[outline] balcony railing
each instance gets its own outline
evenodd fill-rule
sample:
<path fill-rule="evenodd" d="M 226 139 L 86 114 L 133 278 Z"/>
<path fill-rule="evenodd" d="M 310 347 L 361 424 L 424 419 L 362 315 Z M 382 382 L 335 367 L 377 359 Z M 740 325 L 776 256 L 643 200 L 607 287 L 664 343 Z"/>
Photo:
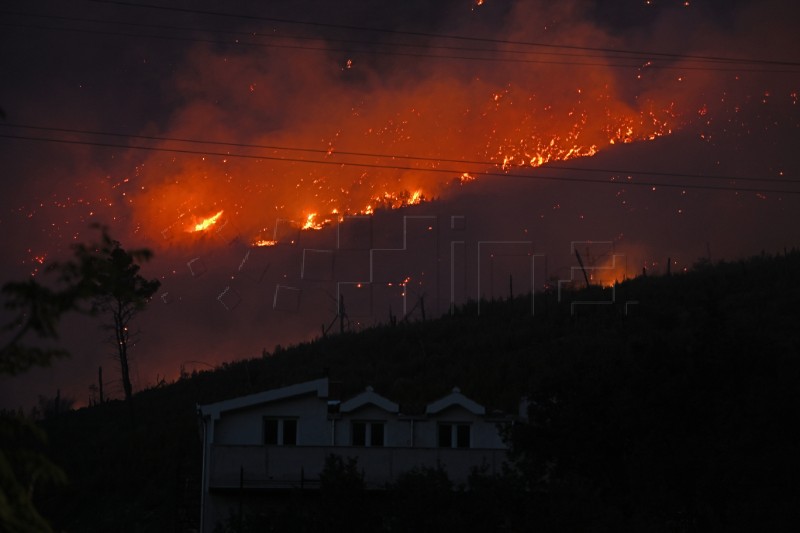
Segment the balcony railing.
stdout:
<path fill-rule="evenodd" d="M 449 479 L 457 485 L 466 482 L 473 467 L 485 468 L 486 474 L 499 474 L 507 452 L 502 449 L 399 448 L 381 447 L 290 446 L 248 446 L 214 445 L 211 450 L 209 478 L 211 488 L 307 488 L 319 486 L 319 476 L 329 455 L 334 454 L 345 458 L 356 457 L 358 467 L 363 473 L 367 488 L 379 489 L 396 480 L 399 475 L 415 468 L 440 466 L 447 471 Z"/>

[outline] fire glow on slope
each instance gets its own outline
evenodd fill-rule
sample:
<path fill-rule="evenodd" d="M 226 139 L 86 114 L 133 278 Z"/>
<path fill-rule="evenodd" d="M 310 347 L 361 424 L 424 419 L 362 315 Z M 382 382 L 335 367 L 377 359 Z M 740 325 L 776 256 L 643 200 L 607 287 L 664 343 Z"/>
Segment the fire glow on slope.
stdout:
<path fill-rule="evenodd" d="M 210 228 L 215 225 L 222 215 L 224 211 L 220 210 L 215 214 L 209 217 L 203 219 L 196 223 L 187 231 L 192 232 L 201 232 L 206 230 Z"/>
<path fill-rule="evenodd" d="M 289 221 L 299 229 L 317 229 L 343 216 L 404 207 L 437 197 L 484 174 L 508 172 L 597 154 L 609 146 L 656 139 L 680 127 L 684 109 L 696 109 L 676 100 L 666 86 L 655 91 L 641 84 L 641 72 L 608 68 L 600 58 L 579 67 L 548 64 L 481 63 L 479 68 L 458 62 L 412 63 L 404 69 L 382 70 L 380 66 L 355 62 L 347 69 L 333 68 L 326 54 L 296 56 L 288 51 L 226 54 L 198 48 L 173 82 L 187 104 L 177 110 L 165 137 L 225 142 L 205 155 L 152 154 L 142 166 L 147 186 L 132 205 L 145 234 L 158 237 L 184 217 L 223 207 L 227 218 L 247 242 L 274 240 L 276 227 Z M 604 37 L 576 22 L 585 35 L 569 34 L 597 47 Z M 161 148 L 182 150 L 188 146 L 164 141 Z"/>
<path fill-rule="evenodd" d="M 570 159 L 590 157 L 614 145 L 653 140 L 677 130 L 702 128 L 697 140 L 716 150 L 738 142 L 735 154 L 745 153 L 756 136 L 774 155 L 757 158 L 767 166 L 746 171 L 752 174 L 783 178 L 792 174 L 780 157 L 786 127 L 797 129 L 798 87 L 792 67 L 762 70 L 764 65 L 695 61 L 690 57 L 763 57 L 796 62 L 797 38 L 780 2 L 759 3 L 733 10 L 725 20 L 739 22 L 738 31 L 693 8 L 682 10 L 686 26 L 649 24 L 650 31 L 626 33 L 603 24 L 581 0 L 549 1 L 510 2 L 503 18 L 483 20 L 491 5 L 470 11 L 468 22 L 455 7 L 447 27 L 432 26 L 432 30 L 489 39 L 480 62 L 444 59 L 435 55 L 454 43 L 437 38 L 418 41 L 420 55 L 342 52 L 334 36 L 320 31 L 319 39 L 333 39 L 313 51 L 297 51 L 309 42 L 285 38 L 286 48 L 183 44 L 171 51 L 176 59 L 169 78 L 158 77 L 160 92 L 152 94 L 153 106 L 168 103 L 169 116 L 147 117 L 147 126 L 132 124 L 148 135 L 135 140 L 142 150 L 116 151 L 106 165 L 80 156 L 79 174 L 96 177 L 47 186 L 48 194 L 15 205 L 15 212 L 54 243 L 79 242 L 89 223 L 130 224 L 117 235 L 126 242 L 133 238 L 154 250 L 192 244 L 203 233 L 268 246 L 287 236 L 286 225 L 311 229 L 350 214 L 370 214 L 380 209 L 397 208 L 454 193 L 457 185 Z M 622 168 L 696 173 L 694 167 L 659 159 Z M 27 244 L 24 265 L 35 273 L 51 246 Z M 667 51 L 655 57 L 643 52 L 627 65 L 619 65 L 624 56 L 603 51 Z M 549 52 L 516 49 L 512 42 L 542 42 Z M 760 31 L 754 20 L 769 20 L 769 34 Z M 202 222 L 224 209 L 224 214 L 207 226 Z M 396 39 L 401 51 L 413 40 Z M 718 173 L 712 166 L 701 173 Z"/>
<path fill-rule="evenodd" d="M 440 94 L 432 92 L 420 104 L 395 111 L 378 107 L 352 113 L 337 124 L 342 150 L 333 149 L 322 158 L 275 150 L 259 152 L 265 156 L 212 158 L 202 157 L 165 162 L 154 159 L 149 165 L 170 174 L 168 183 L 149 184 L 147 197 L 138 199 L 137 204 L 150 212 L 144 218 L 157 224 L 150 232 L 162 231 L 186 214 L 187 203 L 198 207 L 189 209 L 190 214 L 201 211 L 203 205 L 223 205 L 227 217 L 235 220 L 252 242 L 275 226 L 277 220 L 292 221 L 301 229 L 318 229 L 346 214 L 372 214 L 376 209 L 412 206 L 440 194 L 449 185 L 479 179 L 482 173 L 504 171 L 590 156 L 610 145 L 652 139 L 670 133 L 676 116 L 670 105 L 657 110 L 637 111 L 612 102 L 604 90 L 585 100 L 577 90 L 575 102 L 538 103 L 532 94 L 522 99 L 528 107 L 517 104 L 510 89 L 501 100 L 491 94 L 476 111 L 464 101 L 459 107 L 447 106 L 448 93 L 444 88 Z M 282 142 L 256 137 L 247 144 L 313 147 L 309 133 L 287 134 L 290 139 Z M 194 222 L 192 232 L 204 231 L 216 223 L 222 214 L 223 210 Z M 372 119 L 383 127 L 368 127 Z"/>

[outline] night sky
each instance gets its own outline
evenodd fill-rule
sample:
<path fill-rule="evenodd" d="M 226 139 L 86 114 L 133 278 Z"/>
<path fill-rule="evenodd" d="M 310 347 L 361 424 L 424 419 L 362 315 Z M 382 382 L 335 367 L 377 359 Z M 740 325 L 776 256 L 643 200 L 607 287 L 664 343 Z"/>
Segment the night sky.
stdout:
<path fill-rule="evenodd" d="M 342 295 L 352 330 L 387 321 L 390 314 L 419 319 L 423 297 L 429 317 L 471 298 L 508 296 L 510 277 L 517 294 L 573 277 L 577 248 L 601 284 L 637 275 L 687 269 L 700 259 L 728 260 L 800 246 L 800 42 L 795 1 L 470 1 L 330 2 L 316 1 L 226 2 L 162 0 L 123 2 L 78 0 L 70 2 L 3 2 L 1 15 L 0 223 L 2 282 L 43 275 L 43 264 L 69 256 L 70 245 L 98 238 L 90 224 L 102 223 L 125 248 L 149 247 L 156 254 L 142 274 L 162 281 L 161 289 L 135 323 L 142 333 L 133 351 L 132 373 L 136 390 L 175 379 L 181 371 L 201 370 L 318 336 L 334 319 Z M 84 406 L 101 364 L 111 396 L 122 396 L 117 366 L 98 319 L 71 316 L 62 326 L 62 343 L 73 355 L 49 368 L 0 381 L 0 407 L 18 407 L 60 391 Z"/>

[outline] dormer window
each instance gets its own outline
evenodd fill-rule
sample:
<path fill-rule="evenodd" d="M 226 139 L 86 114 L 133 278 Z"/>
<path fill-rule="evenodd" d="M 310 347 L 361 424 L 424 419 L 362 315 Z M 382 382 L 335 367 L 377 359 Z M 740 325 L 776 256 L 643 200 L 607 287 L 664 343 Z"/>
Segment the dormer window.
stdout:
<path fill-rule="evenodd" d="M 442 448 L 469 448 L 471 444 L 471 428 L 469 423 L 440 423 L 438 426 L 438 446 Z"/>
<path fill-rule="evenodd" d="M 380 422 L 355 421 L 351 423 L 351 445 L 354 446 L 380 447 L 384 446 L 385 438 L 385 422 Z"/>

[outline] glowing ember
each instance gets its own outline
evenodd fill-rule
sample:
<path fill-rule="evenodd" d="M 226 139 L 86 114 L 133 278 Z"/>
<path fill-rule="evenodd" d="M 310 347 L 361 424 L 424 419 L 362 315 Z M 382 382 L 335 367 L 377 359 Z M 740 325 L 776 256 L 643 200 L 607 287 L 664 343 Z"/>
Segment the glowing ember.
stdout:
<path fill-rule="evenodd" d="M 462 175 L 457 178 L 457 182 L 461 185 L 468 182 L 473 181 L 477 178 L 473 176 L 469 173 L 465 171 Z"/>
<path fill-rule="evenodd" d="M 216 115 L 194 98 L 176 114 L 169 130 L 158 137 L 162 143 L 138 168 L 135 182 L 143 185 L 127 194 L 144 236 L 174 235 L 164 229 L 188 226 L 180 214 L 195 211 L 201 206 L 224 206 L 231 237 L 238 233 L 248 243 L 277 238 L 262 231 L 293 220 L 298 229 L 317 230 L 346 216 L 414 206 L 455 192 L 456 187 L 501 171 L 517 173 L 561 161 L 589 157 L 617 145 L 654 140 L 688 124 L 702 104 L 708 106 L 703 119 L 710 120 L 715 110 L 707 94 L 697 104 L 690 90 L 672 94 L 673 86 L 658 89 L 631 87 L 627 70 L 611 70 L 599 59 L 568 67 L 548 60 L 529 69 L 512 62 L 486 63 L 473 75 L 465 76 L 460 63 L 443 63 L 428 71 L 423 63 L 413 79 L 394 78 L 378 84 L 375 65 L 346 62 L 365 77 L 353 79 L 338 66 L 334 77 L 321 84 L 319 74 L 331 68 L 326 58 L 311 56 L 295 78 L 271 80 L 271 66 L 291 62 L 293 57 L 274 56 L 266 67 L 259 55 L 243 55 L 233 63 L 224 54 L 208 53 L 203 68 L 179 73 L 192 81 L 179 87 L 213 86 L 215 102 L 242 102 L 238 84 L 216 84 L 220 72 L 232 80 L 238 76 L 259 89 L 247 95 L 257 97 L 245 105 L 213 106 Z M 274 113 L 279 127 L 265 129 L 239 119 L 243 109 L 253 109 L 253 117 Z M 205 231 L 216 222 L 216 216 L 203 220 L 191 220 L 190 232 Z M 276 83 L 275 95 L 286 95 L 278 110 L 262 88 L 270 84 Z M 203 133 L 213 123 L 238 126 L 216 129 L 212 139 Z M 196 140 L 204 144 L 183 146 L 176 139 Z M 655 68 L 644 77 L 655 77 Z"/>
<path fill-rule="evenodd" d="M 278 244 L 278 241 L 274 240 L 260 239 L 253 242 L 252 245 L 256 247 L 263 247 L 274 246 Z"/>
<path fill-rule="evenodd" d="M 204 231 L 215 225 L 223 213 L 223 210 L 221 210 L 212 216 L 201 220 L 200 222 L 196 223 L 192 229 L 186 230 L 192 232 L 199 232 Z"/>
<path fill-rule="evenodd" d="M 370 203 L 363 209 L 359 211 L 362 214 L 372 214 L 375 208 L 383 207 L 384 208 L 396 209 L 413 205 L 418 205 L 427 199 L 422 189 L 418 189 L 413 192 L 406 190 L 402 190 L 397 193 L 385 190 L 382 194 L 373 196 L 370 200 Z"/>
<path fill-rule="evenodd" d="M 315 218 L 318 216 L 316 212 L 308 214 L 305 223 L 300 227 L 304 230 L 308 230 L 311 229 L 318 230 L 322 229 L 327 224 L 331 223 L 331 219 L 326 219 L 319 221 Z"/>
<path fill-rule="evenodd" d="M 299 120 L 299 130 L 280 140 L 253 135 L 246 146 L 280 145 L 290 147 L 259 151 L 264 160 L 244 154 L 233 158 L 220 153 L 219 157 L 165 160 L 157 153 L 148 164 L 154 173 L 132 203 L 149 226 L 147 232 L 158 236 L 174 224 L 186 225 L 178 213 L 200 206 L 223 203 L 231 207 L 225 211 L 248 242 L 275 239 L 261 234 L 260 228 L 275 226 L 277 220 L 295 220 L 297 228 L 316 231 L 348 214 L 371 214 L 380 209 L 397 209 L 420 204 L 455 184 L 463 185 L 499 168 L 507 172 L 594 155 L 610 145 L 652 140 L 682 125 L 673 102 L 659 103 L 644 98 L 633 106 L 621 100 L 613 88 L 606 85 L 557 90 L 549 85 L 526 85 L 511 82 L 500 88 L 489 82 L 478 80 L 461 94 L 448 81 L 432 82 L 352 107 L 333 107 L 335 127 L 328 136 L 312 140 L 318 127 Z M 206 219 L 192 219 L 189 232 L 201 232 L 220 222 L 221 212 Z M 296 150 L 311 152 L 300 157 Z"/>

